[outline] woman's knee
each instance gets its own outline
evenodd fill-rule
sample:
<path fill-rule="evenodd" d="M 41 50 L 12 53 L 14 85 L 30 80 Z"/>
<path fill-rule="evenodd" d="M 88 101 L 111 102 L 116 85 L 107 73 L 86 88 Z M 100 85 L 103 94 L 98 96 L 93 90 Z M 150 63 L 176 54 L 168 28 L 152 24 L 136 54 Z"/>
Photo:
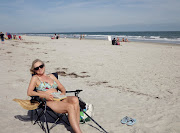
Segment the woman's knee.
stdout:
<path fill-rule="evenodd" d="M 72 102 L 75 104 L 79 104 L 79 99 L 78 98 L 74 96 L 73 98 L 72 96 Z"/>

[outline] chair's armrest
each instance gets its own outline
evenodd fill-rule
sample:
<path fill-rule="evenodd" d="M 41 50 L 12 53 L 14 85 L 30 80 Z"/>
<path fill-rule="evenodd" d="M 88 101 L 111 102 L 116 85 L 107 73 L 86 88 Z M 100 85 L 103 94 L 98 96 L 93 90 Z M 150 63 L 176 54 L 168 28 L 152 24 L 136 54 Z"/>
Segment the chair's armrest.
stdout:
<path fill-rule="evenodd" d="M 31 103 L 37 102 L 38 101 L 39 102 L 40 101 L 40 97 L 38 96 L 31 96 L 31 101 L 30 99 Z"/>
<path fill-rule="evenodd" d="M 41 107 L 45 105 L 46 105 L 46 99 L 44 98 L 42 99 L 38 96 L 31 96 L 31 98 L 30 102 L 32 103 L 39 102 L 40 103 L 39 107 Z"/>
<path fill-rule="evenodd" d="M 78 98 L 78 94 L 82 91 L 84 90 L 76 90 L 74 91 L 66 91 L 66 93 L 75 93 L 75 97 L 76 95 Z"/>
<path fill-rule="evenodd" d="M 76 90 L 74 91 L 66 91 L 66 93 L 79 93 L 84 90 Z"/>
<path fill-rule="evenodd" d="M 31 96 L 31 101 L 30 99 L 31 103 L 37 102 L 41 103 L 44 102 L 45 104 L 46 100 L 45 98 L 42 99 L 38 96 Z"/>

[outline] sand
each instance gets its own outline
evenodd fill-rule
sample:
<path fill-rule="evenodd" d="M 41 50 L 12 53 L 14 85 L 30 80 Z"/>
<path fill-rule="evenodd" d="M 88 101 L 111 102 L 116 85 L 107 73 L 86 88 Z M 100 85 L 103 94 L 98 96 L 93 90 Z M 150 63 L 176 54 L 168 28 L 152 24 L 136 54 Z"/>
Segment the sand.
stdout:
<path fill-rule="evenodd" d="M 36 37 L 22 36 L 23 40 L 5 40 L 5 44 L 0 44 L 0 63 L 1 79 L 0 86 L 1 90 L 0 105 L 0 125 L 1 133 L 22 133 L 43 132 L 38 125 L 32 125 L 29 116 L 29 112 L 25 110 L 12 100 L 15 98 L 26 99 L 30 99 L 27 95 L 27 90 L 31 76 L 29 71 L 31 64 L 34 59 L 38 58 L 44 61 L 46 65 L 46 73 L 60 72 L 59 81 L 65 86 L 66 90 L 72 90 L 81 89 L 83 90 L 79 95 L 83 100 L 94 105 L 94 119 L 106 130 L 110 133 L 179 133 L 180 131 L 180 97 L 180 45 L 166 44 L 130 42 L 123 42 L 121 46 L 117 46 L 111 45 L 111 42 L 104 40 L 84 40 L 61 38 L 57 40 L 52 40 L 47 37 Z M 85 124 L 79 125 L 84 133 L 98 133 L 102 131 L 92 121 Z M 66 127 L 62 124 L 59 124 L 50 131 L 53 133 L 70 133 L 70 127 Z M 121 119 L 126 116 L 128 116 L 136 119 L 138 121 L 133 126 L 129 126 L 121 124 Z"/>

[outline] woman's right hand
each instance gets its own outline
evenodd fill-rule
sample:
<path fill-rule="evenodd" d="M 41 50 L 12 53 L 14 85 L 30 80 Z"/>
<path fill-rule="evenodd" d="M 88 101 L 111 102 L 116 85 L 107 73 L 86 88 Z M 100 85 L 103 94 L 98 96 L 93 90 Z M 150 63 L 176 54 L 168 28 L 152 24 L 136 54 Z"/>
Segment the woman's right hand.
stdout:
<path fill-rule="evenodd" d="M 46 93 L 44 98 L 48 101 L 53 101 L 53 95 L 49 94 Z"/>

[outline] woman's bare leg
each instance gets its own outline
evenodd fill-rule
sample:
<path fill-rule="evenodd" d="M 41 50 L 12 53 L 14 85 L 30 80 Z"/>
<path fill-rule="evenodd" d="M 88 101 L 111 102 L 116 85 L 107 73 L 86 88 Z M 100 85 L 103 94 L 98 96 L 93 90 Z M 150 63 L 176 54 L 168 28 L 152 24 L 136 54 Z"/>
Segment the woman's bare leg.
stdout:
<path fill-rule="evenodd" d="M 80 112 L 79 99 L 77 97 L 73 96 L 68 96 L 67 98 L 63 100 L 63 102 L 67 102 L 68 103 L 73 104 L 76 111 L 76 115 L 78 124 L 80 123 Z"/>
<path fill-rule="evenodd" d="M 73 128 L 74 132 L 77 133 L 82 133 L 80 129 L 79 124 L 77 121 L 77 114 L 75 108 L 73 104 L 60 101 L 48 101 L 47 103 L 47 107 L 48 106 L 54 111 L 58 113 L 68 113 L 68 118 L 72 128 Z"/>

